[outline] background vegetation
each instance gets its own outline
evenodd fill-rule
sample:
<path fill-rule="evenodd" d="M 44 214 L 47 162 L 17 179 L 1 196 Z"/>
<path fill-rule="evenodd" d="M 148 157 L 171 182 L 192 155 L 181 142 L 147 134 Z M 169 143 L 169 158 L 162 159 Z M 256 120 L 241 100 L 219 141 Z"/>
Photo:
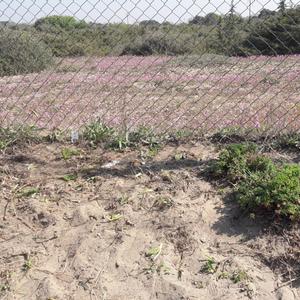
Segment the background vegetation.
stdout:
<path fill-rule="evenodd" d="M 234 7 L 225 15 L 210 13 L 205 16 L 196 16 L 187 23 L 173 24 L 168 22 L 160 23 L 154 20 L 143 21 L 138 24 L 109 24 L 87 23 L 70 16 L 47 16 L 36 21 L 33 25 L 2 22 L 0 38 L 1 45 L 0 52 L 0 75 L 8 75 L 38 71 L 46 67 L 51 62 L 49 50 L 51 50 L 53 56 L 62 57 L 91 55 L 95 56 L 114 55 L 175 55 L 212 53 L 230 56 L 267 55 L 300 54 L 300 5 L 289 9 L 282 0 L 276 12 L 264 9 L 256 16 L 244 18 L 236 13 Z M 10 53 L 11 43 L 16 44 L 21 54 Z"/>
<path fill-rule="evenodd" d="M 20 32 L 8 29 L 0 32 L 0 76 L 10 75 L 14 75 L 22 73 L 38 72 L 44 69 L 52 63 L 53 59 L 51 50 L 40 40 L 32 35 L 32 33 L 20 31 Z"/>

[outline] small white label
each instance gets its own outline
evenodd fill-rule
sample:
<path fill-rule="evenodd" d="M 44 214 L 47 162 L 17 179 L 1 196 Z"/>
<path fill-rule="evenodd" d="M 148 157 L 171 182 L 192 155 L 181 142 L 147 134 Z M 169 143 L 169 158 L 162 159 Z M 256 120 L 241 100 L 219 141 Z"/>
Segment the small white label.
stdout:
<path fill-rule="evenodd" d="M 71 143 L 74 143 L 78 141 L 79 137 L 78 131 L 76 130 L 72 130 L 71 133 Z"/>

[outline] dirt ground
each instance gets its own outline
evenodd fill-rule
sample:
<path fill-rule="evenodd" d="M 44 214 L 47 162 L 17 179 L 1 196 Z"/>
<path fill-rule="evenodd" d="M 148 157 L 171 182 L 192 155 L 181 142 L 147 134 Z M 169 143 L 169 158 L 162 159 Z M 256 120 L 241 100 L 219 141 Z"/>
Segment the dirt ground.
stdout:
<path fill-rule="evenodd" d="M 0 299 L 64 300 L 101 299 L 105 300 L 128 299 L 160 299 L 164 300 L 191 299 L 231 299 L 287 300 L 300 299 L 298 276 L 282 257 L 292 249 L 298 251 L 287 230 L 284 234 L 276 234 L 266 226 L 263 218 L 252 219 L 240 211 L 236 204 L 226 197 L 226 190 L 217 187 L 202 176 L 202 171 L 207 162 L 218 155 L 215 145 L 202 143 L 190 143 L 181 146 L 167 145 L 153 157 L 144 149 L 119 152 L 97 148 L 78 147 L 79 151 L 69 159 L 62 159 L 61 149 L 65 147 L 76 147 L 57 144 L 38 144 L 15 149 L 1 154 L 0 174 L 1 190 L 0 213 Z"/>

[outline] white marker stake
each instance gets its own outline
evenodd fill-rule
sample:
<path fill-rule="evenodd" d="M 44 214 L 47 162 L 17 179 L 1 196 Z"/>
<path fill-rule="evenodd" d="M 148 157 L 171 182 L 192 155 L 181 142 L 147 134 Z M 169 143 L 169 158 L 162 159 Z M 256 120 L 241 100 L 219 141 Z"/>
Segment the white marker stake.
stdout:
<path fill-rule="evenodd" d="M 79 134 L 77 130 L 72 130 L 71 133 L 71 143 L 76 143 L 77 142 L 79 138 Z"/>

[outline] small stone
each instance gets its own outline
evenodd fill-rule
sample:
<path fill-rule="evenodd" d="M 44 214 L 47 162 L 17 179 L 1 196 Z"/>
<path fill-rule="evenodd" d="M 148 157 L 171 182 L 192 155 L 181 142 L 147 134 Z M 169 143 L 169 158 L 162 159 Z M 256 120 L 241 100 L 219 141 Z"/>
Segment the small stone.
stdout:
<path fill-rule="evenodd" d="M 33 221 L 36 223 L 38 223 L 44 227 L 46 228 L 47 227 L 51 225 L 55 224 L 55 218 L 51 215 L 44 212 L 41 212 L 39 213 L 33 217 Z"/>
<path fill-rule="evenodd" d="M 134 226 L 134 223 L 130 222 L 132 221 L 127 220 L 126 219 L 125 224 L 130 226 Z"/>
<path fill-rule="evenodd" d="M 284 288 L 279 289 L 277 293 L 277 296 L 278 300 L 295 300 L 295 297 L 293 292 L 292 291 L 292 290 L 287 287 L 282 287 Z"/>
<path fill-rule="evenodd" d="M 66 299 L 65 294 L 64 296 L 64 291 L 57 281 L 53 276 L 49 276 L 39 287 L 37 291 L 38 299 L 56 299 L 61 300 Z"/>
<path fill-rule="evenodd" d="M 251 282 L 250 281 L 247 285 L 247 293 L 249 298 L 250 298 L 254 297 L 256 293 L 256 289 L 255 285 Z"/>
<path fill-rule="evenodd" d="M 78 207 L 75 211 L 72 218 L 71 225 L 74 226 L 78 226 L 82 225 L 88 221 L 89 219 L 88 213 L 84 207 Z"/>

